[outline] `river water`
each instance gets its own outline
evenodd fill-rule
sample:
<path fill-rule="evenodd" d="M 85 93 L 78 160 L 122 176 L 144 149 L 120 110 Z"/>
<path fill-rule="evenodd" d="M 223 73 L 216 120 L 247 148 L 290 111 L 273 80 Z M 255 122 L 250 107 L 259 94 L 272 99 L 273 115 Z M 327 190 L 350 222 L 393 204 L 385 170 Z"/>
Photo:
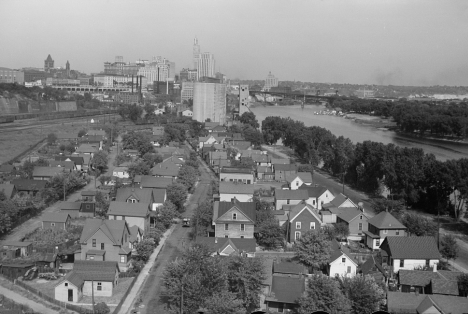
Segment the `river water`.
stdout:
<path fill-rule="evenodd" d="M 318 105 L 306 105 L 303 110 L 298 104 L 294 106 L 266 106 L 252 107 L 251 110 L 256 116 L 260 124 L 268 116 L 272 116 L 289 117 L 294 120 L 302 121 L 307 126 L 317 126 L 325 128 L 331 131 L 334 135 L 347 137 L 355 143 L 368 140 L 377 142 L 381 142 L 385 144 L 392 143 L 399 146 L 415 148 L 421 148 L 427 153 L 432 153 L 440 160 L 468 158 L 468 144 L 428 139 L 408 137 L 391 131 L 382 130 L 371 126 L 362 125 L 355 122 L 351 119 L 346 119 L 338 116 L 320 115 L 314 115 L 315 111 L 327 110 L 324 106 Z"/>

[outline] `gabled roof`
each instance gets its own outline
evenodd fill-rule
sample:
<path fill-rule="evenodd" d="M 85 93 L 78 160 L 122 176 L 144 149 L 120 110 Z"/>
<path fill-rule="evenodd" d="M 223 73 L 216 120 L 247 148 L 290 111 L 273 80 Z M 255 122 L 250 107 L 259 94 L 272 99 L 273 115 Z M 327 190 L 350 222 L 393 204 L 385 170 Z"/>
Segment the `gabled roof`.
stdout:
<path fill-rule="evenodd" d="M 433 294 L 444 294 L 459 295 L 458 287 L 457 282 L 458 276 L 462 275 L 462 272 L 439 270 L 436 271 L 410 270 L 401 269 L 398 274 L 399 280 L 399 284 L 401 285 L 420 286 L 424 287 L 430 284 L 432 285 Z M 436 292 L 433 291 L 435 287 Z"/>
<path fill-rule="evenodd" d="M 271 158 L 271 161 L 272 165 L 286 164 L 290 164 L 290 159 L 285 159 Z"/>
<path fill-rule="evenodd" d="M 75 153 L 95 153 L 99 150 L 96 144 L 82 144 L 76 149 Z"/>
<path fill-rule="evenodd" d="M 316 220 L 320 223 L 322 223 L 322 221 L 319 215 L 314 208 L 310 205 L 303 201 L 293 207 L 290 211 L 290 222 L 293 222 L 302 212 L 307 211 L 313 216 L 314 216 Z"/>
<path fill-rule="evenodd" d="M 339 250 L 332 251 L 330 257 L 330 264 L 332 263 L 343 256 L 347 257 L 355 266 L 359 265 L 357 263 L 346 250 L 347 249 L 343 248 Z"/>
<path fill-rule="evenodd" d="M 79 274 L 82 279 L 86 281 L 92 280 L 99 281 L 115 281 L 115 276 L 116 270 L 119 271 L 118 263 L 111 261 L 102 261 L 80 260 L 75 260 L 73 268 L 73 271 Z"/>
<path fill-rule="evenodd" d="M 297 171 L 297 166 L 294 164 L 275 164 L 274 167 L 275 172 L 278 171 Z"/>
<path fill-rule="evenodd" d="M 165 162 L 167 163 L 162 163 L 158 164 L 151 169 L 151 174 L 154 176 L 164 176 L 177 177 L 180 168 L 174 163 L 170 162 Z"/>
<path fill-rule="evenodd" d="M 211 129 L 215 127 L 216 126 L 220 125 L 220 123 L 218 122 L 204 122 L 204 125 L 205 129 Z"/>
<path fill-rule="evenodd" d="M 59 285 L 65 281 L 67 281 L 74 285 L 76 287 L 80 289 L 84 283 L 84 281 L 83 279 L 78 272 L 72 271 L 65 276 L 63 280 L 59 282 L 56 286 Z"/>
<path fill-rule="evenodd" d="M 298 177 L 305 183 L 312 183 L 312 176 L 310 172 L 297 172 L 296 174 L 292 174 L 285 177 L 285 180 L 289 183 L 290 183 Z"/>
<path fill-rule="evenodd" d="M 8 183 L 3 183 L 1 184 L 0 185 L 0 191 L 4 191 L 3 192 L 8 199 L 10 199 L 13 195 L 14 190 L 16 185 Z"/>
<path fill-rule="evenodd" d="M 374 226 L 379 229 L 407 229 L 406 227 L 393 216 L 389 213 L 384 211 L 385 212 L 381 212 L 369 220 L 368 223 Z"/>
<path fill-rule="evenodd" d="M 279 276 L 273 275 L 272 285 L 271 289 L 272 295 L 271 297 L 267 297 L 267 300 L 272 300 L 279 302 L 292 304 L 296 304 L 296 302 L 302 295 L 305 289 L 305 282 L 304 278 L 300 277 L 299 278 L 293 277 L 289 277 Z"/>
<path fill-rule="evenodd" d="M 436 241 L 434 237 L 411 237 L 391 236 L 387 236 L 384 241 L 381 245 L 381 248 L 385 248 L 386 243 L 390 252 L 387 252 L 392 258 L 397 259 L 420 259 L 424 260 L 429 259 L 440 259 L 440 254 L 437 247 Z"/>
<path fill-rule="evenodd" d="M 300 186 L 299 189 L 306 190 L 307 190 L 310 198 L 317 198 L 321 196 L 326 192 L 330 193 L 330 195 L 334 195 L 325 187 L 321 186 L 313 186 L 304 184 Z"/>
<path fill-rule="evenodd" d="M 367 261 L 360 266 L 360 269 L 363 275 L 367 275 L 372 273 L 373 272 L 378 271 L 385 275 L 386 277 L 387 273 L 380 263 L 374 258 L 374 255 L 371 255 L 367 260 Z"/>
<path fill-rule="evenodd" d="M 357 207 L 349 198 L 341 193 L 335 197 L 330 203 L 330 204 L 334 206 L 339 207 L 348 200 L 355 206 L 353 207 Z"/>
<path fill-rule="evenodd" d="M 275 192 L 275 198 L 278 200 L 288 200 L 286 199 L 293 200 L 308 200 L 309 198 L 308 192 L 305 190 L 297 189 L 299 190 L 288 190 L 276 189 Z"/>
<path fill-rule="evenodd" d="M 224 194 L 254 194 L 255 186 L 251 184 L 234 183 L 221 181 L 220 183 L 219 181 L 219 193 Z"/>
<path fill-rule="evenodd" d="M 15 185 L 15 186 L 18 191 L 38 191 L 44 189 L 47 182 L 47 181 L 43 180 L 39 180 L 21 179 L 16 179 L 11 181 L 11 183 Z"/>
<path fill-rule="evenodd" d="M 164 203 L 166 199 L 166 189 L 152 189 L 154 203 Z"/>
<path fill-rule="evenodd" d="M 141 182 L 140 186 L 143 188 L 166 188 L 173 183 L 173 179 L 172 178 L 158 177 L 146 176 L 142 176 L 141 178 Z"/>
<path fill-rule="evenodd" d="M 153 195 L 153 190 L 151 189 L 143 189 L 128 187 L 122 187 L 117 190 L 116 199 L 117 202 L 125 202 L 131 197 L 137 200 L 138 202 L 147 204 L 152 203 Z"/>
<path fill-rule="evenodd" d="M 72 161 L 57 161 L 53 160 L 49 162 L 49 166 L 52 167 L 61 167 L 69 170 L 73 170 L 75 166 L 75 163 Z"/>
<path fill-rule="evenodd" d="M 400 312 L 404 311 L 408 313 L 423 313 L 418 311 L 418 309 L 422 311 L 432 305 L 433 305 L 445 314 L 465 314 L 468 307 L 468 298 L 448 295 L 441 295 L 435 294 L 431 295 L 408 293 L 387 291 L 387 296 L 388 312 Z M 429 301 L 425 299 L 430 299 Z"/>
<path fill-rule="evenodd" d="M 138 226 L 134 225 L 129 228 L 130 234 L 130 240 L 128 240 L 132 243 L 138 240 L 138 235 L 139 233 L 141 237 L 143 233 L 142 231 Z"/>
<path fill-rule="evenodd" d="M 44 213 L 42 219 L 43 222 L 52 222 L 65 223 L 70 217 L 70 215 L 66 213 Z"/>
<path fill-rule="evenodd" d="M 33 172 L 33 177 L 52 177 L 64 171 L 64 168 L 62 167 L 41 167 L 35 166 Z"/>
<path fill-rule="evenodd" d="M 250 220 L 255 223 L 256 219 L 256 204 L 253 202 L 240 202 L 235 200 L 232 202 L 215 202 L 214 204 L 217 210 L 214 210 L 213 221 L 216 221 L 226 213 L 234 207 L 235 207 L 245 215 Z"/>
<path fill-rule="evenodd" d="M 227 152 L 223 151 L 218 151 L 220 152 L 215 151 L 211 151 L 210 150 L 209 155 L 210 160 L 227 159 Z"/>
<path fill-rule="evenodd" d="M 238 253 L 242 252 L 251 253 L 256 252 L 256 241 L 254 238 L 250 239 L 243 238 L 238 238 L 204 237 L 197 237 L 196 240 L 197 243 L 204 244 L 211 248 L 215 252 L 220 253 L 229 245 Z"/>
<path fill-rule="evenodd" d="M 125 220 L 114 220 L 92 219 L 92 218 L 86 220 L 80 239 L 80 243 L 86 243 L 89 238 L 95 234 L 98 230 L 102 230 L 103 233 L 107 235 L 112 242 L 116 245 L 122 245 L 122 239 L 125 228 L 128 230 L 128 226 Z"/>
<path fill-rule="evenodd" d="M 262 154 L 253 154 L 251 157 L 254 162 L 261 163 L 268 163 L 270 160 L 268 155 Z"/>
<path fill-rule="evenodd" d="M 361 215 L 367 219 L 368 217 L 368 216 L 357 208 L 349 208 L 341 213 L 336 217 L 338 217 L 345 221 L 349 223 L 357 217 Z"/>
<path fill-rule="evenodd" d="M 73 162 L 74 162 L 75 165 L 83 165 L 84 163 L 84 158 L 80 156 L 55 156 L 55 160 L 58 161 L 65 161 L 68 159 Z"/>
<path fill-rule="evenodd" d="M 87 213 L 93 213 L 94 215 L 95 207 L 95 203 L 93 202 L 83 202 L 82 204 L 81 202 L 80 212 Z"/>
<path fill-rule="evenodd" d="M 281 262 L 277 263 L 273 263 L 273 273 L 292 274 L 307 274 L 306 270 L 304 266 L 298 263 L 294 262 Z"/>
<path fill-rule="evenodd" d="M 148 215 L 149 207 L 149 203 L 130 203 L 124 202 L 112 201 L 109 206 L 108 215 L 118 215 L 134 217 L 145 217 Z"/>

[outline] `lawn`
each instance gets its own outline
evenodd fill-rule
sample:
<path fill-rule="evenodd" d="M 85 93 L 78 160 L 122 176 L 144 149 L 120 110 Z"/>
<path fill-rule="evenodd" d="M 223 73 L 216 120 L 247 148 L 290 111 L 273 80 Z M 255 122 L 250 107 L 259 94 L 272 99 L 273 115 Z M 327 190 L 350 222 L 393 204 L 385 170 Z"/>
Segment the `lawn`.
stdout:
<path fill-rule="evenodd" d="M 54 291 L 55 285 L 56 285 L 61 281 L 63 277 L 59 277 L 59 279 L 55 280 L 48 280 L 37 278 L 33 280 L 29 281 L 24 281 L 24 283 L 53 298 L 55 297 L 55 289 Z"/>

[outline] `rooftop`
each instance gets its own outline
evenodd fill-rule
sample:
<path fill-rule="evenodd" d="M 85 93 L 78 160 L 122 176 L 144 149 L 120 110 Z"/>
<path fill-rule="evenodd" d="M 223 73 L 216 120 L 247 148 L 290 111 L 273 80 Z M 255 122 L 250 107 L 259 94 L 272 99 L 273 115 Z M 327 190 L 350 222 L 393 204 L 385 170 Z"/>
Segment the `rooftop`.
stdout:
<path fill-rule="evenodd" d="M 385 212 L 381 212 L 369 220 L 368 223 L 380 229 L 406 229 L 406 227 L 393 216 L 389 213 L 384 211 Z"/>
<path fill-rule="evenodd" d="M 256 221 L 256 206 L 254 202 L 240 202 L 236 200 L 233 202 L 215 202 L 214 205 L 213 221 L 217 220 L 227 212 L 233 208 L 234 207 L 236 207 L 247 217 L 254 222 Z"/>
<path fill-rule="evenodd" d="M 142 189 L 130 187 L 122 187 L 117 190 L 116 199 L 114 199 L 118 202 L 125 202 L 130 198 L 135 199 L 139 202 L 148 204 L 152 203 L 153 197 L 153 190 L 151 189 Z"/>
<path fill-rule="evenodd" d="M 63 167 L 41 167 L 35 166 L 33 172 L 33 177 L 52 177 L 64 171 L 65 168 Z"/>
<path fill-rule="evenodd" d="M 299 189 L 307 190 L 310 198 L 317 198 L 324 194 L 324 193 L 329 190 L 325 187 L 321 186 L 317 186 L 307 185 L 304 184 L 300 186 Z M 332 194 L 331 192 L 328 193 Z"/>
<path fill-rule="evenodd" d="M 468 298 L 462 297 L 443 295 L 431 295 L 407 293 L 387 291 L 387 297 L 388 311 L 397 313 L 401 312 L 410 313 L 427 313 L 424 308 L 432 306 L 440 309 L 440 313 L 461 314 L 465 314 L 468 307 Z"/>
<path fill-rule="evenodd" d="M 135 217 L 145 217 L 148 215 L 149 207 L 149 203 L 131 203 L 115 201 L 111 201 L 108 212 L 109 215 L 119 215 Z"/>
<path fill-rule="evenodd" d="M 221 181 L 220 183 L 219 181 L 219 191 L 220 193 L 233 194 L 251 194 L 253 195 L 255 189 L 255 185 L 249 184 L 236 183 L 228 182 Z"/>
<path fill-rule="evenodd" d="M 297 190 L 288 190 L 276 189 L 275 192 L 275 198 L 279 200 L 308 200 L 309 198 L 308 191 L 299 189 Z"/>
<path fill-rule="evenodd" d="M 385 243 L 387 243 L 389 248 L 391 257 L 395 259 L 440 259 L 440 254 L 437 247 L 436 241 L 434 237 L 411 237 L 391 236 L 387 236 L 381 246 L 381 247 L 385 248 Z"/>
<path fill-rule="evenodd" d="M 86 243 L 88 239 L 96 233 L 100 229 L 103 233 L 107 235 L 112 242 L 116 245 L 121 245 L 124 231 L 128 227 L 125 220 L 110 220 L 96 219 L 92 218 L 86 220 L 80 239 L 80 243 Z"/>
<path fill-rule="evenodd" d="M 271 290 L 272 296 L 266 298 L 269 300 L 285 303 L 295 304 L 298 298 L 300 298 L 305 289 L 305 280 L 302 278 L 289 277 L 277 276 L 273 275 L 272 286 Z"/>
<path fill-rule="evenodd" d="M 69 219 L 70 215 L 66 213 L 44 213 L 42 217 L 42 221 L 45 222 L 53 222 L 64 223 Z"/>

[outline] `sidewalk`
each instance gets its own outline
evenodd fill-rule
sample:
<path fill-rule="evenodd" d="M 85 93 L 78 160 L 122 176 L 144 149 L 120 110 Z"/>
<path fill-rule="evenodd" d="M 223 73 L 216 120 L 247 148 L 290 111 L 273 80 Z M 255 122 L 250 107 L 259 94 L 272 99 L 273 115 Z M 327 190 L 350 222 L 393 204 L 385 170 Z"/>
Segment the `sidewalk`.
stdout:
<path fill-rule="evenodd" d="M 45 314 L 59 314 L 59 312 L 53 310 L 44 306 L 44 305 L 40 304 L 28 299 L 17 293 L 2 286 L 0 286 L 0 294 L 1 294 L 10 299 L 20 304 L 23 304 L 29 306 L 33 311 L 38 312 Z"/>
<path fill-rule="evenodd" d="M 128 314 L 136 300 L 137 296 L 140 295 L 140 292 L 148 276 L 148 275 L 165 243 L 169 236 L 171 235 L 177 224 L 173 224 L 164 234 L 158 246 L 155 250 L 151 255 L 148 261 L 138 276 L 138 277 L 130 292 L 127 296 L 118 314 Z"/>

